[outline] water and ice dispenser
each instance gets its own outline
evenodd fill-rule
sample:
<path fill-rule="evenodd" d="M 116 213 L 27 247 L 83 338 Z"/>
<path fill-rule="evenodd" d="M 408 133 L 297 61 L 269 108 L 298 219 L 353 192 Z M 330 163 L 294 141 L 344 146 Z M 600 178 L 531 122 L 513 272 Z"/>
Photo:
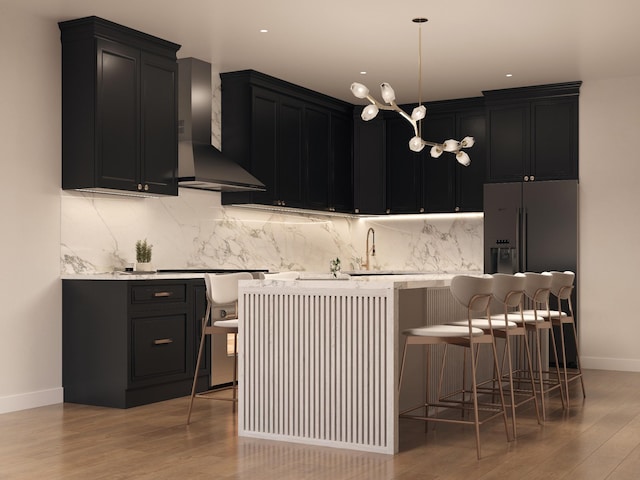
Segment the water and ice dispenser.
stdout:
<path fill-rule="evenodd" d="M 508 243 L 502 244 L 498 240 L 498 245 L 490 248 L 491 266 L 491 273 L 497 273 L 512 274 L 518 272 L 518 256 L 516 247 L 508 245 Z"/>

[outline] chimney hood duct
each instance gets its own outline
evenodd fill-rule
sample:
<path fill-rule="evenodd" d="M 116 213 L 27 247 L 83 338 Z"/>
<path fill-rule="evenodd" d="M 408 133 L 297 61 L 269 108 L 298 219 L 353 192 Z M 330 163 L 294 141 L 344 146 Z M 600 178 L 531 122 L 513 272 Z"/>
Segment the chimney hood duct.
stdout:
<path fill-rule="evenodd" d="M 178 185 L 184 187 L 224 192 L 255 191 L 265 191 L 265 185 L 232 160 L 227 158 L 216 148 L 211 143 L 212 92 L 211 79 L 211 64 L 194 58 L 178 59 L 178 86 L 179 90 L 178 101 L 179 134 L 178 155 Z"/>

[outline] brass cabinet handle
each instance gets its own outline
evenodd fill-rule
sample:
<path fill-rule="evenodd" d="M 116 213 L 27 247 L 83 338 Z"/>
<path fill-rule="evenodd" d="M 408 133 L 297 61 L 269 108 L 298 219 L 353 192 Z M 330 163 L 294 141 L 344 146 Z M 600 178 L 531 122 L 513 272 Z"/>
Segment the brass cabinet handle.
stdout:
<path fill-rule="evenodd" d="M 172 294 L 172 292 L 165 291 L 161 291 L 159 292 L 154 292 L 153 296 L 157 298 L 160 297 L 170 297 Z"/>
<path fill-rule="evenodd" d="M 154 340 L 154 345 L 161 345 L 174 343 L 172 338 L 165 338 L 163 339 L 158 339 Z"/>

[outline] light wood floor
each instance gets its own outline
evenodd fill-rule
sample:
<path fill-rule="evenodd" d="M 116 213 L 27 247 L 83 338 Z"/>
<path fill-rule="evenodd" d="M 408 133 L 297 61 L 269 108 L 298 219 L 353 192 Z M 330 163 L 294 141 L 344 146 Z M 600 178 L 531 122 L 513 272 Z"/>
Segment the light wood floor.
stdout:
<path fill-rule="evenodd" d="M 185 426 L 188 398 L 181 398 L 146 406 L 123 410 L 68 404 L 51 406 L 0 415 L 0 479 L 199 479 L 302 479 L 306 480 L 379 479 L 581 479 L 637 480 L 640 476 L 640 373 L 586 371 L 587 399 L 583 401 L 577 384 L 572 388 L 572 403 L 569 411 L 563 411 L 558 395 L 551 396 L 546 425 L 538 426 L 531 408 L 519 414 L 519 439 L 509 444 L 505 440 L 503 425 L 499 420 L 482 427 L 483 459 L 477 462 L 473 430 L 467 426 L 440 424 L 426 435 L 422 422 L 402 421 L 400 425 L 401 442 L 399 455 L 392 456 L 240 438 L 236 436 L 235 420 L 230 402 L 196 399 L 191 427 Z"/>

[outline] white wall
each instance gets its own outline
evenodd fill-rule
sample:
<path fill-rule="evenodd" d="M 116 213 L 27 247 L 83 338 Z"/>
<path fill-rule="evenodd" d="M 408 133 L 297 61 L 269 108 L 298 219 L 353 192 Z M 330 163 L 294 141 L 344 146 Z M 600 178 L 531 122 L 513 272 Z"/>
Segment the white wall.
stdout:
<path fill-rule="evenodd" d="M 637 145 L 640 128 L 640 76 L 585 82 L 582 87 L 580 103 L 580 225 L 579 318 L 582 359 L 584 367 L 603 369 L 640 371 L 640 321 L 633 301 L 639 294 L 637 276 L 640 269 L 640 149 Z"/>
<path fill-rule="evenodd" d="M 0 162 L 2 177 L 0 192 L 0 264 L 3 270 L 0 285 L 0 413 L 62 401 L 61 376 L 61 283 L 59 279 L 60 221 L 60 58 L 59 31 L 55 23 L 16 13 L 0 3 L 0 63 L 2 70 L 0 78 Z"/>

